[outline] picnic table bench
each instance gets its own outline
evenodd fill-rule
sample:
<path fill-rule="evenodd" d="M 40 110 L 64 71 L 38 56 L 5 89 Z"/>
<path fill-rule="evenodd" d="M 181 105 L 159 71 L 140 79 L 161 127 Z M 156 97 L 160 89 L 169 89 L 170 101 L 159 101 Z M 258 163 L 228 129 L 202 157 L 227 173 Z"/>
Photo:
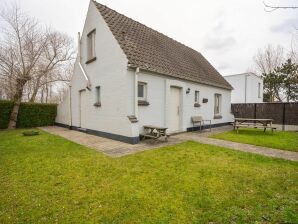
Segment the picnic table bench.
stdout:
<path fill-rule="evenodd" d="M 153 139 L 157 139 L 161 137 L 165 137 L 165 140 L 167 140 L 168 136 L 166 133 L 166 130 L 169 128 L 155 126 L 151 125 L 146 125 L 142 127 L 144 128 L 144 134 L 141 135 L 142 139 L 149 138 Z"/>
<path fill-rule="evenodd" d="M 236 118 L 235 117 L 233 125 L 235 131 L 236 128 L 238 135 L 238 129 L 241 127 L 255 128 L 259 128 L 264 129 L 264 133 L 266 130 L 267 129 L 271 129 L 272 133 L 276 128 L 277 127 L 272 127 L 273 119 L 261 119 L 243 118 Z"/>

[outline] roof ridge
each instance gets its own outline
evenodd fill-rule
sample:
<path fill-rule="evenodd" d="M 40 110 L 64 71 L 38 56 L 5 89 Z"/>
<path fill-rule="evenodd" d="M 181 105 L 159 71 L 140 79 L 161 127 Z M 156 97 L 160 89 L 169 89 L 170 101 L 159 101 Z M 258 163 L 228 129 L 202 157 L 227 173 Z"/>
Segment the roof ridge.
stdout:
<path fill-rule="evenodd" d="M 131 20 L 132 20 L 140 25 L 145 26 L 146 28 L 158 33 L 159 34 L 164 36 L 170 39 L 179 44 L 183 45 L 183 46 L 188 48 L 196 53 L 202 54 L 200 52 L 185 44 L 181 42 L 176 40 L 169 36 L 161 32 L 146 25 L 145 24 L 138 21 L 119 12 L 103 4 L 96 1 L 97 0 L 91 0 L 96 4 L 106 8 L 107 9 L 112 11 Z"/>

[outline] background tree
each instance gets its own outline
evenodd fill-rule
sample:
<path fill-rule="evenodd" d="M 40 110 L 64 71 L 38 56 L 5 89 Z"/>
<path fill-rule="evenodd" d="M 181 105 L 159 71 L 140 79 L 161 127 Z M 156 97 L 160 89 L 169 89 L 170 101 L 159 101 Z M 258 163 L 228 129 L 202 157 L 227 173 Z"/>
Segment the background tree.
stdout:
<path fill-rule="evenodd" d="M 282 78 L 282 85 L 284 96 L 285 94 L 286 100 L 287 102 L 294 101 L 298 101 L 298 64 L 293 63 L 291 59 L 289 59 L 280 67 L 279 67 L 275 70 L 276 74 L 276 76 L 280 77 L 281 80 Z"/>
<path fill-rule="evenodd" d="M 257 73 L 262 76 L 264 84 L 264 100 L 267 100 L 269 102 L 274 102 L 275 100 L 282 101 L 281 91 L 282 85 L 282 81 L 281 77 L 277 76 L 275 70 L 277 67 L 281 66 L 281 65 L 284 60 L 284 49 L 279 44 L 276 48 L 271 45 L 267 45 L 264 49 L 259 49 L 255 56 L 254 57 L 254 61 Z"/>
<path fill-rule="evenodd" d="M 42 89 L 44 92 L 53 83 L 57 81 L 65 81 L 69 79 L 64 76 L 61 69 L 68 64 L 74 57 L 73 42 L 67 35 L 55 32 L 39 23 L 34 19 L 23 13 L 18 6 L 15 5 L 5 9 L 1 13 L 2 22 L 1 24 L 2 36 L 0 40 L 0 80 L 9 99 L 14 100 L 14 104 L 8 127 L 15 128 L 20 104 L 25 95 L 30 101 L 34 101 L 38 92 Z"/>

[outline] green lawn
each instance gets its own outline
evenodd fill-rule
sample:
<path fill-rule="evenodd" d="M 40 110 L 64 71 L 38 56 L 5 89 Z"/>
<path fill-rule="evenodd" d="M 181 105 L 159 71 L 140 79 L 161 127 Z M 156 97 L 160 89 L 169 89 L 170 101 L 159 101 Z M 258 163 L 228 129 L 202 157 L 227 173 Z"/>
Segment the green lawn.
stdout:
<path fill-rule="evenodd" d="M 116 159 L 109 158 L 98 152 L 68 141 L 60 137 L 42 132 L 40 136 L 23 137 L 20 130 L 14 131 L 0 131 L 0 223 L 144 223 L 298 223 L 298 163 L 265 157 L 192 142 L 188 142 L 174 146 L 166 147 Z"/>
<path fill-rule="evenodd" d="M 274 131 L 273 133 L 269 130 L 265 131 L 258 129 L 239 129 L 239 134 L 236 133 L 236 131 L 231 131 L 215 134 L 208 137 L 230 141 L 244 143 L 272 148 L 298 152 L 298 132 L 290 132 Z"/>

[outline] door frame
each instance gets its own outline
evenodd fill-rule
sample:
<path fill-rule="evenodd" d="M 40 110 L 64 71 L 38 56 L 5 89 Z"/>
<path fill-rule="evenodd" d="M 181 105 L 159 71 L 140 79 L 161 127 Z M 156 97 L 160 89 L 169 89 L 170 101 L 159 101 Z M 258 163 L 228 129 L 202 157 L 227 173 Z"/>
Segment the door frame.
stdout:
<path fill-rule="evenodd" d="M 171 111 L 170 112 L 171 102 L 171 88 L 174 88 L 179 90 L 179 121 L 178 130 L 170 130 L 171 133 L 179 132 L 182 131 L 182 124 L 183 118 L 182 120 L 183 116 L 182 117 L 183 113 L 183 108 L 182 110 L 183 104 L 183 97 L 182 99 L 183 95 L 182 96 L 183 92 L 183 88 L 180 86 L 174 85 L 170 85 L 169 88 L 169 103 L 168 107 L 169 107 L 168 113 L 169 121 L 170 122 Z M 170 123 L 169 124 L 168 122 L 168 124 L 170 128 Z"/>

